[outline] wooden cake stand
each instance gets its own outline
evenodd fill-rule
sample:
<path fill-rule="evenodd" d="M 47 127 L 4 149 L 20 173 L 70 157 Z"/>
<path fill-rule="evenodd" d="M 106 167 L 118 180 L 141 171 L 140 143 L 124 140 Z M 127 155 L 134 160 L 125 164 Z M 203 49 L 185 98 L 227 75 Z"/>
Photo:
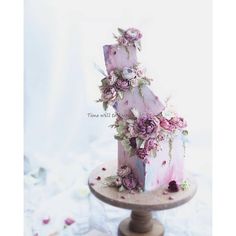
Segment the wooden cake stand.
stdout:
<path fill-rule="evenodd" d="M 171 193 L 166 190 L 166 188 L 160 188 L 157 190 L 147 192 L 139 193 L 130 193 L 127 191 L 122 192 L 118 192 L 118 188 L 109 187 L 105 185 L 105 178 L 112 175 L 116 175 L 117 169 L 116 165 L 112 162 L 108 162 L 96 168 L 91 174 L 89 178 L 89 187 L 92 193 L 99 199 L 104 202 L 119 208 L 131 209 L 132 210 L 130 218 L 125 219 L 120 223 L 118 231 L 119 236 L 164 236 L 164 228 L 162 224 L 157 220 L 152 218 L 152 214 L 151 211 L 158 211 L 173 208 L 181 205 L 187 202 L 192 199 L 196 192 L 197 188 L 197 184 L 190 175 L 187 179 L 190 185 L 188 189 L 184 190 L 180 189 L 177 193 Z"/>

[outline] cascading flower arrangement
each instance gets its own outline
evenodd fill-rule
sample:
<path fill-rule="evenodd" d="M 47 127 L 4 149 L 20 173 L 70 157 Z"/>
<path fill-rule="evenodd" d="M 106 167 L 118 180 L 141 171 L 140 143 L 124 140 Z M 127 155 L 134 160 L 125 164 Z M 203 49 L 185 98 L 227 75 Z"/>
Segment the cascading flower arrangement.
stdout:
<path fill-rule="evenodd" d="M 181 132 L 183 135 L 187 135 L 189 133 L 185 129 L 187 125 L 185 120 L 181 117 L 177 116 L 177 114 L 169 112 L 165 110 L 158 115 L 144 114 L 145 115 L 140 114 L 135 108 L 131 109 L 132 115 L 129 119 L 123 119 L 118 116 L 116 121 L 113 127 L 115 127 L 117 132 L 115 136 L 116 139 L 119 140 L 129 155 L 130 156 L 136 155 L 145 162 L 148 162 L 147 157 L 151 156 L 155 157 L 158 151 L 161 150 L 161 141 L 165 140 L 169 140 L 169 144 L 174 136 Z"/>
<path fill-rule="evenodd" d="M 151 81 L 151 79 L 147 78 L 145 75 L 145 69 L 141 68 L 139 64 L 137 64 L 131 67 L 124 67 L 122 70 L 118 69 L 113 70 L 107 75 L 103 73 L 106 77 L 101 80 L 102 85 L 99 87 L 101 92 L 101 98 L 96 102 L 102 102 L 105 110 L 107 109 L 108 105 L 113 105 L 114 102 L 118 99 L 123 99 L 124 93 L 125 92 L 129 90 L 131 91 L 136 87 L 140 88 L 139 89 L 140 95 L 142 95 L 141 89 L 143 85 L 150 85 Z"/>
<path fill-rule="evenodd" d="M 130 28 L 126 30 L 124 30 L 120 28 L 118 28 L 118 32 L 120 33 L 120 36 L 116 36 L 114 33 L 114 36 L 117 40 L 118 44 L 123 46 L 127 48 L 128 46 L 132 46 L 136 47 L 140 52 L 141 50 L 141 41 L 142 35 L 140 31 L 138 29 L 134 28 Z"/>

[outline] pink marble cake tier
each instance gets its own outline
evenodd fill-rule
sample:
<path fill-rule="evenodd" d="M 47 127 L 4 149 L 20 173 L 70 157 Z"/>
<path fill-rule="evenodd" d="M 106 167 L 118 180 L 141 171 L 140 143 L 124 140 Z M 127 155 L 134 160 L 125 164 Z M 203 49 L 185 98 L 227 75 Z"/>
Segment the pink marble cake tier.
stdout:
<path fill-rule="evenodd" d="M 145 191 L 149 191 L 164 185 L 168 185 L 171 180 L 174 180 L 180 184 L 184 177 L 184 148 L 182 138 L 181 139 L 182 134 L 181 133 L 173 139 L 171 146 L 168 141 L 164 140 L 161 144 L 162 148 L 157 153 L 156 157 L 149 155 L 146 162 L 145 162 L 138 157 L 137 155 L 129 156 L 122 144 L 118 140 L 118 167 L 126 165 L 130 167 L 143 190 Z M 145 85 L 142 88 L 142 92 L 143 96 L 140 95 L 138 87 L 134 88 L 132 92 L 126 90 L 124 93 L 123 99 L 118 99 L 113 106 L 119 116 L 124 119 L 128 119 L 131 115 L 131 109 L 134 108 L 139 111 L 140 114 L 146 114 L 159 115 L 165 108 L 157 96 Z M 121 45 L 116 44 L 114 45 L 105 45 L 103 48 L 106 68 L 108 73 L 115 69 L 122 69 L 125 67 L 131 67 L 137 63 L 136 47 L 132 46 L 125 47 Z"/>

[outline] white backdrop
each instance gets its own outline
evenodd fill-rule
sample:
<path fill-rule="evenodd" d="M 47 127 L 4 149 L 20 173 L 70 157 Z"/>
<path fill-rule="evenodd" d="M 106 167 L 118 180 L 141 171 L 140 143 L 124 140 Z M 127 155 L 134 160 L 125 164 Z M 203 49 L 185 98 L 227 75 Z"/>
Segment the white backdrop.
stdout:
<path fill-rule="evenodd" d="M 205 179 L 201 179 L 206 185 L 201 197 L 206 207 L 211 204 L 211 65 L 211 1 L 207 0 L 129 1 L 109 1 L 43 0 L 39 1 L 25 0 L 25 138 L 26 174 L 38 167 L 43 167 L 57 178 L 49 184 L 62 184 L 58 179 L 66 175 L 69 180 L 57 191 L 42 197 L 46 200 L 63 190 L 72 180 L 76 179 L 80 168 L 71 168 L 76 163 L 88 169 L 98 163 L 111 158 L 116 158 L 116 143 L 113 139 L 113 131 L 107 126 L 113 122 L 113 118 L 88 118 L 88 113 L 103 114 L 102 105 L 94 102 L 99 96 L 98 86 L 100 82 L 101 76 L 94 67 L 94 62 L 105 70 L 102 48 L 104 44 L 115 43 L 111 33 L 116 33 L 117 27 L 125 28 L 132 27 L 138 28 L 143 32 L 142 45 L 143 50 L 138 56 L 140 62 L 146 67 L 148 76 L 155 79 L 150 88 L 160 97 L 164 99 L 171 95 L 173 103 L 180 114 L 188 120 L 190 135 L 188 168 Z M 40 197 L 30 208 L 32 213 L 39 207 Z M 206 210 L 204 219 L 210 220 L 210 211 Z M 32 196 L 27 192 L 25 201 L 29 202 Z M 211 235 L 198 233 L 185 235 Z M 31 228 L 33 223 L 29 222 L 27 226 Z"/>

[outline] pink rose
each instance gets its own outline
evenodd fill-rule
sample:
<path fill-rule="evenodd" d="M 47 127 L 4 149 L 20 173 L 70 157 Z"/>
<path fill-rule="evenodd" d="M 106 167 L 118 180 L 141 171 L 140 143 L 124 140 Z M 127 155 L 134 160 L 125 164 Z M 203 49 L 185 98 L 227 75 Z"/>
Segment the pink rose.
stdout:
<path fill-rule="evenodd" d="M 126 176 L 122 179 L 122 183 L 125 188 L 129 190 L 132 190 L 136 188 L 138 184 L 137 180 L 134 176 L 133 174 L 128 174 L 130 175 Z"/>
<path fill-rule="evenodd" d="M 148 150 L 149 151 L 153 149 L 156 149 L 158 146 L 157 140 L 153 138 L 151 138 L 145 141 L 145 143 L 144 148 Z"/>
<path fill-rule="evenodd" d="M 131 170 L 128 166 L 124 165 L 120 167 L 117 172 L 118 176 L 122 177 L 122 178 L 130 174 L 131 172 Z"/>
<path fill-rule="evenodd" d="M 133 42 L 138 40 L 141 39 L 142 35 L 140 31 L 138 29 L 132 28 L 130 28 L 126 30 L 124 34 L 124 38 L 128 40 L 129 42 Z"/>
<path fill-rule="evenodd" d="M 118 90 L 124 91 L 129 90 L 130 86 L 129 80 L 125 79 L 119 79 L 117 80 L 115 85 Z"/>
<path fill-rule="evenodd" d="M 174 125 L 170 123 L 170 121 L 164 118 L 163 117 L 160 121 L 160 126 L 164 129 L 168 131 L 173 132 L 175 130 L 175 126 Z"/>
<path fill-rule="evenodd" d="M 179 117 L 174 117 L 170 119 L 170 123 L 176 127 L 176 128 L 180 128 L 181 129 L 186 127 L 187 126 L 186 122 L 183 118 Z"/>
<path fill-rule="evenodd" d="M 116 90 L 112 87 L 106 87 L 106 88 L 102 90 L 102 99 L 104 102 L 113 101 L 115 100 L 117 95 Z"/>
<path fill-rule="evenodd" d="M 140 137 L 145 138 L 152 135 L 156 136 L 160 128 L 160 122 L 158 118 L 154 116 L 146 114 L 138 118 L 137 122 L 135 125 L 135 129 L 136 133 L 138 133 Z"/>

